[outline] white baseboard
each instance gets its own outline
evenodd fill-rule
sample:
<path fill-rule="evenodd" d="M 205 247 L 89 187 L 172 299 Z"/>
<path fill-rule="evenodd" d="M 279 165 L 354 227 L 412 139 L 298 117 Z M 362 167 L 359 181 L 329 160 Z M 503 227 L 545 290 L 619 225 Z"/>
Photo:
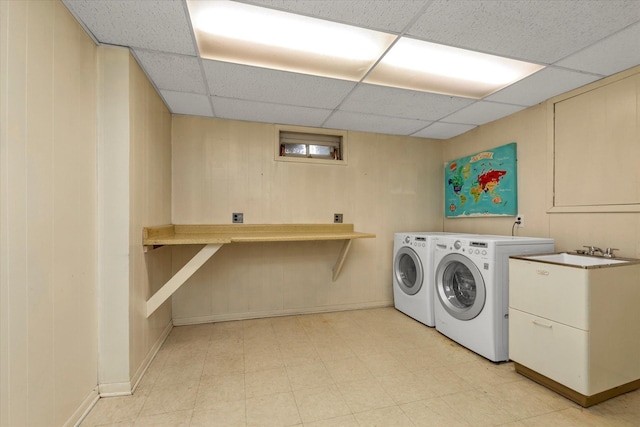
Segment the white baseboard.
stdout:
<path fill-rule="evenodd" d="M 162 345 L 167 338 L 171 331 L 173 327 L 173 323 L 169 322 L 158 339 L 154 344 L 151 349 L 148 353 L 143 362 L 137 370 L 132 379 L 131 382 L 133 385 L 131 392 L 133 393 L 138 386 L 144 375 L 147 370 L 160 349 Z"/>
<path fill-rule="evenodd" d="M 110 383 L 98 384 L 100 397 L 111 397 L 132 395 L 142 378 L 148 368 L 171 331 L 173 327 L 173 323 L 169 322 L 161 334 L 147 354 L 145 358 L 134 374 L 130 381 L 118 383 Z"/>
<path fill-rule="evenodd" d="M 76 409 L 70 418 L 64 423 L 63 427 L 79 426 L 80 424 L 99 400 L 100 396 L 98 392 L 98 388 L 96 386 L 88 395 L 83 401 L 80 406 Z"/>
<path fill-rule="evenodd" d="M 233 313 L 193 317 L 177 318 L 173 318 L 173 324 L 177 326 L 228 321 L 253 319 L 256 318 L 275 317 L 293 315 L 321 313 L 362 309 L 386 307 L 394 304 L 385 301 L 378 302 L 328 306 L 308 308 L 299 308 L 253 312 Z"/>
<path fill-rule="evenodd" d="M 113 383 L 104 383 L 98 385 L 99 392 L 100 398 L 106 397 L 127 396 L 132 394 L 132 389 L 130 380 L 129 382 Z"/>

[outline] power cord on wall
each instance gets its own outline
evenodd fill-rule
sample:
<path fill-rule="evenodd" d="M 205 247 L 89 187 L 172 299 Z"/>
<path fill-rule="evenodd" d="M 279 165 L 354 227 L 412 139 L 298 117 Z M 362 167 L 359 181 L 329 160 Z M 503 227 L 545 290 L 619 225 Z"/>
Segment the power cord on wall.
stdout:
<path fill-rule="evenodd" d="M 519 219 L 521 218 L 519 218 L 515 220 L 512 226 L 512 236 L 515 236 L 514 232 L 516 225 L 519 225 L 523 222 Z"/>

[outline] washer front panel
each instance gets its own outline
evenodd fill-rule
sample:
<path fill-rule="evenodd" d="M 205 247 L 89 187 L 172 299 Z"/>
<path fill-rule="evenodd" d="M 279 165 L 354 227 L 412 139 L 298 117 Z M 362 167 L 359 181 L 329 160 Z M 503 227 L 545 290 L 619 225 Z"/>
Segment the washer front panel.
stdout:
<path fill-rule="evenodd" d="M 419 292 L 423 284 L 424 274 L 423 267 L 419 257 L 415 251 L 409 247 L 403 246 L 397 253 L 394 262 L 394 273 L 397 283 L 402 291 L 408 295 L 414 295 Z"/>
<path fill-rule="evenodd" d="M 436 293 L 441 304 L 450 315 L 459 320 L 470 320 L 479 315 L 484 306 L 486 298 L 486 290 L 484 281 L 481 273 L 477 266 L 470 259 L 463 255 L 452 253 L 443 257 L 436 270 Z"/>

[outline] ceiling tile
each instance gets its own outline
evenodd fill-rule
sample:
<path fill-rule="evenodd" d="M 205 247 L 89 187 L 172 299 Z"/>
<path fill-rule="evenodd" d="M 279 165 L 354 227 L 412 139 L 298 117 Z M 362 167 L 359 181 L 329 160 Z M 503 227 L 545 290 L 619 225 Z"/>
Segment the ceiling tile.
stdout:
<path fill-rule="evenodd" d="M 246 2 L 285 11 L 329 20 L 387 32 L 400 33 L 412 19 L 427 3 L 423 0 L 400 0 L 388 1 L 370 0 L 366 1 L 362 0 L 299 0 L 295 1 L 287 0 L 250 0 Z"/>
<path fill-rule="evenodd" d="M 446 118 L 447 122 L 476 125 L 481 125 L 501 118 L 527 108 L 523 106 L 514 105 L 483 101 L 479 101 L 471 105 L 463 108 L 447 117 Z"/>
<path fill-rule="evenodd" d="M 450 96 L 408 90 L 368 84 L 360 84 L 340 107 L 340 111 L 375 114 L 379 115 L 410 118 L 431 121 L 440 119 L 474 102 L 475 100 Z"/>
<path fill-rule="evenodd" d="M 294 125 L 320 127 L 331 111 L 322 109 L 283 105 L 234 99 L 216 97 L 212 97 L 215 112 L 217 117 L 229 119 Z"/>
<path fill-rule="evenodd" d="M 547 67 L 539 72 L 512 85 L 484 99 L 487 100 L 527 106 L 532 106 L 548 99 L 554 96 L 598 80 L 602 76 L 581 73 L 568 70 L 551 67 Z"/>
<path fill-rule="evenodd" d="M 640 64 L 640 0 L 295 0 L 238 0 L 276 9 L 397 34 L 401 34 L 454 46 L 550 65 L 545 69 L 478 102 L 470 99 L 299 74 L 213 61 L 200 61 L 193 38 L 185 0 L 61 0 L 99 43 L 129 46 L 173 113 L 223 117 L 230 119 L 317 126 L 443 139 L 455 136 L 483 123 L 538 103 L 606 76 Z"/>
<path fill-rule="evenodd" d="M 63 0 L 65 5 L 87 26 L 100 43 L 142 48 L 189 55 L 197 55 L 189 24 L 185 12 L 184 2 L 180 0 L 148 0 L 142 1 L 120 0 L 98 1 L 74 0 Z"/>
<path fill-rule="evenodd" d="M 161 90 L 161 94 L 171 112 L 175 114 L 180 114 L 200 116 L 213 117 L 213 115 L 209 101 L 208 96 L 199 94 Z"/>
<path fill-rule="evenodd" d="M 583 71 L 591 72 L 604 75 L 610 75 L 625 70 L 634 66 L 640 64 L 640 22 L 606 39 L 572 55 L 556 63 L 555 65 Z"/>
<path fill-rule="evenodd" d="M 447 139 L 458 136 L 476 127 L 472 125 L 456 124 L 441 122 L 437 122 L 411 135 L 411 136 L 438 139 Z"/>
<path fill-rule="evenodd" d="M 204 60 L 204 68 L 211 95 L 228 98 L 235 98 L 280 104 L 303 106 L 325 109 L 334 109 L 352 89 L 356 83 L 347 81 L 307 75 L 215 61 Z"/>
<path fill-rule="evenodd" d="M 409 135 L 430 124 L 431 122 L 393 117 L 379 116 L 340 111 L 337 111 L 324 123 L 324 127 L 349 130 L 378 133 L 400 135 Z"/>
<path fill-rule="evenodd" d="M 577 2 L 573 0 L 495 0 L 461 1 L 435 0 L 420 19 L 409 29 L 408 34 L 422 39 L 509 57 L 550 64 L 609 35 L 614 33 L 640 19 L 640 3 L 636 0 L 594 0 Z"/>
<path fill-rule="evenodd" d="M 197 57 L 171 54 L 152 51 L 134 50 L 134 54 L 138 59 L 141 65 L 159 89 L 183 92 L 190 92 L 204 94 L 208 94 Z"/>

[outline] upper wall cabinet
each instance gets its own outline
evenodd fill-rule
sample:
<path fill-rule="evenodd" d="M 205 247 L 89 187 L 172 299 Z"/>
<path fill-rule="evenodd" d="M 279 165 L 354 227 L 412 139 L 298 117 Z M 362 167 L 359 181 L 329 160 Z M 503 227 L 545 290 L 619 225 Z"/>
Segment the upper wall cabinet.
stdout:
<path fill-rule="evenodd" d="M 551 205 L 550 212 L 631 212 L 640 211 L 640 66 L 549 100 L 550 119 L 549 128 L 549 154 L 552 167 L 549 181 Z"/>

